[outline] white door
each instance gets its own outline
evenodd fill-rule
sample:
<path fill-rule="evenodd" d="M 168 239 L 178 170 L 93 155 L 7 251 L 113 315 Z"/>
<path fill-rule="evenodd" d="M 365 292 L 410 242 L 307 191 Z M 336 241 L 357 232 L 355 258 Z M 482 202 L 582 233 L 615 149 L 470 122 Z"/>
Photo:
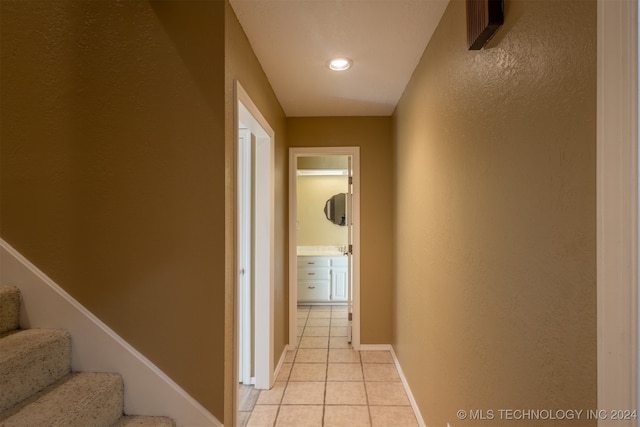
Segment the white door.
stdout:
<path fill-rule="evenodd" d="M 252 147 L 251 132 L 241 124 L 238 134 L 238 246 L 238 278 L 239 348 L 239 369 L 238 381 L 247 385 L 252 384 L 251 372 L 253 351 L 252 338 L 252 323 L 253 317 L 251 297 L 252 278 L 251 255 L 253 250 L 252 245 L 252 175 L 252 164 L 251 159 Z"/>
<path fill-rule="evenodd" d="M 354 208 L 353 199 L 354 178 L 353 169 L 353 160 L 352 156 L 348 156 L 348 180 L 347 203 L 347 210 L 346 221 L 348 229 L 348 244 L 346 252 L 348 261 L 348 265 L 346 277 L 348 322 L 347 333 L 348 343 L 352 344 L 353 338 L 353 304 L 354 298 L 352 286 L 353 280 L 353 227 L 354 223 L 353 206 Z"/>

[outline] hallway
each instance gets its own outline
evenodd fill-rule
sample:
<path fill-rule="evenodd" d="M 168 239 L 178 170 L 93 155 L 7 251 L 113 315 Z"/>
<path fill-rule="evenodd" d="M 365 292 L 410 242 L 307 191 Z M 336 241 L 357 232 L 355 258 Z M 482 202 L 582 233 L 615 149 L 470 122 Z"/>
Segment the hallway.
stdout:
<path fill-rule="evenodd" d="M 322 426 L 327 427 L 362 426 L 381 427 L 401 426 L 405 427 L 418 426 L 416 419 L 393 361 L 391 353 L 387 351 L 353 351 L 347 341 L 346 307 L 336 306 L 298 306 L 298 326 L 299 348 L 289 352 L 273 388 L 254 393 L 255 405 L 251 414 L 241 412 L 241 420 L 248 418 L 247 427 Z"/>

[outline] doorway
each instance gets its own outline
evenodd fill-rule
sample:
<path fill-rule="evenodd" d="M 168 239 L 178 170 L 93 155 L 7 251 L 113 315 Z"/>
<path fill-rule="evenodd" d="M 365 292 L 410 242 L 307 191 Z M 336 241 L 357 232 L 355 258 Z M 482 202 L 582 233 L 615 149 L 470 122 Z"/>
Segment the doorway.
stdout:
<path fill-rule="evenodd" d="M 359 147 L 318 147 L 314 148 L 290 148 L 289 165 L 289 349 L 298 348 L 301 335 L 298 326 L 298 306 L 303 311 L 313 308 L 330 307 L 332 311 L 343 312 L 347 325 L 345 332 L 349 346 L 357 350 L 360 346 L 360 197 L 359 174 L 360 168 Z"/>
<path fill-rule="evenodd" d="M 258 389 L 270 389 L 274 380 L 273 344 L 274 246 L 274 155 L 273 131 L 241 85 L 235 82 L 235 111 L 237 188 L 236 217 L 237 274 L 236 279 L 236 367 L 236 403 L 238 395 L 238 384 L 251 385 Z"/>

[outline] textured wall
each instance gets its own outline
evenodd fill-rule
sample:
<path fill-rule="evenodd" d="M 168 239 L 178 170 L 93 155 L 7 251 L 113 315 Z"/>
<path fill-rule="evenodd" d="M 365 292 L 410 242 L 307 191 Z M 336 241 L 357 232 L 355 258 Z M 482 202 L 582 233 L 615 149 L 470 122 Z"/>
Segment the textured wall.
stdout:
<path fill-rule="evenodd" d="M 221 420 L 223 416 L 224 357 L 225 197 L 224 116 L 224 2 L 170 2 L 2 1 L 1 100 L 1 236 L 170 376 Z"/>
<path fill-rule="evenodd" d="M 291 147 L 360 146 L 361 203 L 361 344 L 387 344 L 392 341 L 393 321 L 392 303 L 393 293 L 393 273 L 392 268 L 393 252 L 392 219 L 393 187 L 391 117 L 323 117 L 319 118 L 287 118 L 287 139 Z"/>
<path fill-rule="evenodd" d="M 394 114 L 396 154 L 396 314 L 395 348 L 427 425 L 473 426 L 478 425 L 530 426 L 595 425 L 587 419 L 545 422 L 500 419 L 498 409 L 587 409 L 596 407 L 595 185 L 596 93 L 596 1 L 505 1 L 506 23 L 484 51 L 466 51 L 465 2 L 452 0 Z M 496 419 L 485 423 L 457 419 L 458 409 L 494 410 Z"/>
<path fill-rule="evenodd" d="M 347 192 L 349 185 L 347 176 L 298 176 L 297 181 L 297 246 L 318 246 L 322 245 L 331 246 L 348 245 L 348 228 L 333 223 L 327 219 L 324 209 L 326 203 L 333 195 Z"/>

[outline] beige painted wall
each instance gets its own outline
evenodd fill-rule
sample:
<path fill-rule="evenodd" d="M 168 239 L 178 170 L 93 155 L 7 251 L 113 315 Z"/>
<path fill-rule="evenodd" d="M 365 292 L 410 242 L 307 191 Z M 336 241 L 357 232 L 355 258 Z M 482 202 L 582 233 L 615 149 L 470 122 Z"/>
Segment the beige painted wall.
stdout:
<path fill-rule="evenodd" d="M 224 2 L 88 2 L 2 1 L 1 98 L 1 236 L 171 377 L 219 419 L 223 417 L 225 294 L 225 179 Z"/>
<path fill-rule="evenodd" d="M 287 141 L 291 147 L 315 147 L 360 146 L 361 183 L 361 343 L 366 344 L 391 343 L 394 320 L 392 311 L 393 289 L 393 273 L 392 269 L 393 249 L 392 227 L 393 179 L 391 117 L 319 117 L 315 118 L 287 118 Z"/>
<path fill-rule="evenodd" d="M 596 1 L 505 1 L 506 23 L 486 50 L 472 52 L 465 49 L 465 1 L 452 0 L 395 112 L 396 194 L 395 224 L 396 322 L 394 346 L 427 425 L 471 426 L 479 423 L 459 420 L 455 414 L 461 409 L 495 410 L 492 426 L 596 425 L 584 418 L 570 422 L 530 422 L 501 419 L 497 409 L 587 409 L 596 407 L 595 167 L 596 159 Z"/>
<path fill-rule="evenodd" d="M 348 192 L 348 178 L 344 176 L 298 176 L 297 181 L 297 240 L 298 246 L 339 246 L 348 244 L 348 228 L 333 223 L 327 219 L 324 210 L 326 201 L 336 194 Z"/>
<path fill-rule="evenodd" d="M 226 231 L 226 249 L 228 254 L 226 267 L 226 319 L 225 412 L 224 425 L 231 425 L 233 416 L 232 395 L 234 386 L 232 376 L 234 371 L 233 338 L 234 289 L 235 271 L 233 257 L 235 250 L 233 245 L 234 231 L 234 202 L 233 184 L 235 173 L 233 121 L 233 90 L 234 80 L 238 80 L 256 105 L 275 133 L 275 255 L 274 332 L 274 363 L 277 364 L 288 342 L 288 174 L 288 156 L 285 115 L 230 5 L 226 1 L 225 44 L 226 54 L 225 99 L 226 149 L 225 153 L 226 171 L 226 186 L 225 201 L 227 214 Z"/>

